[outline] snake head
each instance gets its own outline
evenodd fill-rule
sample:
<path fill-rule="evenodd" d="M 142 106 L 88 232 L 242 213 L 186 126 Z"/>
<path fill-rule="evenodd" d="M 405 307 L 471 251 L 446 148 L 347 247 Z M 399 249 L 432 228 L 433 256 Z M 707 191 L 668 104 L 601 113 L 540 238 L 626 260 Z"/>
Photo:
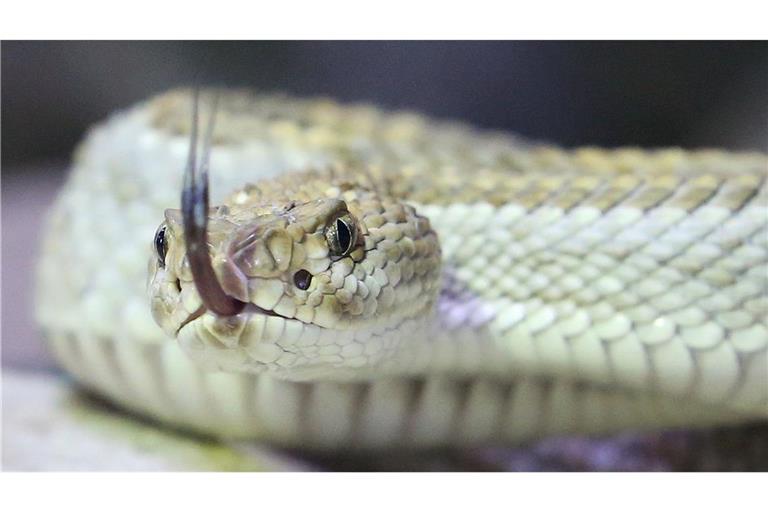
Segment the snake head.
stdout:
<path fill-rule="evenodd" d="M 326 374 L 332 367 L 339 376 L 339 368 L 354 369 L 375 365 L 407 339 L 398 332 L 419 333 L 417 326 L 425 324 L 440 287 L 440 247 L 429 222 L 411 206 L 369 190 L 336 183 L 322 173 L 304 173 L 252 185 L 234 194 L 222 207 L 208 209 L 208 258 L 222 292 L 245 306 L 231 315 L 220 315 L 206 306 L 193 275 L 184 236 L 183 217 L 179 210 L 168 210 L 155 238 L 155 252 L 150 261 L 152 310 L 155 320 L 171 336 L 176 337 L 188 356 L 205 368 L 255 372 L 270 371 L 292 379 Z M 284 192 L 274 200 L 275 187 Z"/>
<path fill-rule="evenodd" d="M 166 333 L 177 338 L 183 350 L 202 367 L 233 371 L 270 371 L 294 378 L 322 375 L 341 376 L 340 368 L 353 370 L 377 364 L 405 341 L 402 332 L 420 336 L 419 326 L 426 327 L 439 290 L 440 248 L 428 220 L 418 215 L 413 207 L 357 183 L 353 172 L 340 179 L 333 172 L 296 174 L 246 187 L 218 208 L 208 208 L 208 168 L 213 128 L 213 114 L 208 126 L 202 157 L 198 166 L 197 139 L 198 95 L 194 96 L 192 137 L 179 210 L 168 210 L 154 238 L 155 255 L 150 259 L 150 293 L 153 317 Z"/>

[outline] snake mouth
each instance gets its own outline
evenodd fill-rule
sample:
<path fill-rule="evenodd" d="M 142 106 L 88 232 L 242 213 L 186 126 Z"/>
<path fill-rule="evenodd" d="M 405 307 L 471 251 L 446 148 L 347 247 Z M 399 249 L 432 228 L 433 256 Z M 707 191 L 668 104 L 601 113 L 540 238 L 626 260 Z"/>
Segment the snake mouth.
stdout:
<path fill-rule="evenodd" d="M 173 337 L 178 337 L 179 332 L 187 325 L 203 315 L 206 311 L 205 305 L 201 305 L 192 313 L 184 320 L 180 323 Z"/>
<path fill-rule="evenodd" d="M 239 314 L 256 315 L 268 316 L 281 318 L 285 320 L 295 321 L 302 322 L 295 318 L 282 315 L 272 310 L 262 308 L 252 303 L 248 303 Z M 210 311 L 203 305 L 201 305 L 183 321 L 180 324 L 175 333 L 175 337 L 178 337 L 179 332 L 186 326 L 201 317 L 207 312 Z"/>

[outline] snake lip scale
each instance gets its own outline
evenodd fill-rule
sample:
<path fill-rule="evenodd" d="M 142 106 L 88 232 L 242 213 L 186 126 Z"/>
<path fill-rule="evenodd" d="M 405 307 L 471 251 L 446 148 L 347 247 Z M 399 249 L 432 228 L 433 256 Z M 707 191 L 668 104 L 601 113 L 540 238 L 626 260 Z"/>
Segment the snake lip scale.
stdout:
<path fill-rule="evenodd" d="M 188 91 L 171 91 L 116 114 L 92 130 L 76 152 L 70 177 L 48 216 L 37 275 L 37 315 L 56 360 L 78 381 L 124 407 L 175 426 L 220 437 L 258 439 L 282 445 L 330 450 L 513 444 L 549 435 L 733 424 L 768 417 L 768 157 L 762 153 L 738 153 L 718 150 L 557 148 L 408 113 L 385 112 L 369 105 L 343 105 L 324 99 L 308 100 L 236 90 L 220 92 L 216 124 L 209 123 L 198 184 L 206 183 L 209 157 L 213 208 L 205 215 L 210 281 L 202 287 L 191 269 L 179 200 L 195 128 L 192 111 L 216 111 L 207 90 L 196 107 Z M 206 306 L 208 284 L 222 292 L 213 309 Z"/>

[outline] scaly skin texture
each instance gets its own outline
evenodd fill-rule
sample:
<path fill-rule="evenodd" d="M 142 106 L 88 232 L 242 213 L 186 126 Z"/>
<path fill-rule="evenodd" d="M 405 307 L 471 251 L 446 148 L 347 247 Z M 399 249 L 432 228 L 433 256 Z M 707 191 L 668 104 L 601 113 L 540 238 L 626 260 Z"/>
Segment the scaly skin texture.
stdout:
<path fill-rule="evenodd" d="M 237 193 L 230 203 L 214 211 L 209 222 L 209 244 L 213 249 L 212 262 L 225 293 L 253 306 L 234 316 L 221 316 L 204 310 L 189 267 L 179 211 L 169 210 L 162 226 L 168 253 L 154 255 L 149 262 L 153 275 L 150 285 L 154 317 L 170 337 L 175 335 L 192 358 L 205 368 L 228 371 L 268 371 L 295 378 L 299 369 L 309 369 L 316 378 L 325 373 L 328 380 L 338 380 L 347 374 L 342 369 L 378 366 L 392 355 L 401 340 L 414 331 L 414 325 L 427 325 L 440 289 L 441 259 L 436 235 L 425 218 L 417 215 L 412 207 L 365 189 L 352 189 L 343 183 L 329 184 L 327 175 L 299 175 L 298 190 L 283 190 L 293 200 L 264 199 L 268 192 L 257 189 Z M 326 352 L 338 346 L 330 360 L 315 357 L 316 342 L 330 335 L 338 339 Z M 335 236 L 338 221 L 351 231 L 345 252 L 328 240 Z M 378 333 L 391 331 L 385 343 L 367 343 L 361 339 L 362 333 Z M 303 271 L 310 283 L 302 289 L 293 277 Z M 369 380 L 370 372 L 357 374 Z M 345 340 L 350 346 L 340 351 Z"/>
<path fill-rule="evenodd" d="M 213 215 L 211 230 L 213 264 L 228 293 L 254 305 L 228 320 L 202 312 L 185 263 L 178 214 L 166 212 L 170 247 L 163 267 L 148 248 L 165 208 L 176 208 L 189 128 L 189 94 L 169 93 L 114 119 L 91 135 L 79 152 L 73 176 L 54 209 L 41 263 L 39 316 L 63 365 L 85 384 L 127 406 L 171 423 L 224 436 L 257 437 L 285 444 L 332 448 L 506 443 L 559 432 L 601 432 L 630 428 L 736 422 L 768 415 L 768 349 L 766 279 L 768 271 L 766 155 L 715 151 L 565 150 L 524 146 L 510 137 L 481 134 L 462 126 L 435 124 L 417 116 L 383 114 L 375 109 L 230 93 L 224 96 L 215 133 L 211 168 L 214 193 L 236 192 Z M 327 231 L 339 214 L 350 213 L 359 232 L 358 247 L 340 258 L 329 257 Z M 292 278 L 300 268 L 312 273 L 312 287 L 302 294 Z M 149 255 L 151 302 L 138 282 Z M 149 307 L 168 335 L 178 333 L 178 345 L 149 319 Z M 314 169 L 265 180 L 271 173 Z M 62 263 L 73 270 L 67 277 L 56 271 Z"/>

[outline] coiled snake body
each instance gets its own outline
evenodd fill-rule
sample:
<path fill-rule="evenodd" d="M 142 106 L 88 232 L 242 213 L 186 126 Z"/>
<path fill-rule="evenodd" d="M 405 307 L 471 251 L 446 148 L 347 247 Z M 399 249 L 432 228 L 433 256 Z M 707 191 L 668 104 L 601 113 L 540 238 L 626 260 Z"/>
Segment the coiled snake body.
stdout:
<path fill-rule="evenodd" d="M 177 90 L 116 115 L 92 131 L 77 152 L 73 171 L 50 215 L 41 258 L 37 298 L 39 318 L 56 358 L 78 381 L 130 409 L 181 427 L 222 436 L 256 438 L 282 444 L 334 449 L 510 443 L 557 433 L 600 433 L 622 429 L 733 423 L 768 416 L 768 196 L 766 155 L 716 151 L 563 149 L 526 145 L 510 136 L 477 132 L 463 125 L 432 122 L 414 114 L 388 114 L 367 106 L 341 106 L 333 102 L 227 92 L 221 97 L 211 150 L 212 205 L 207 232 L 213 273 L 223 292 L 240 306 L 233 314 L 220 315 L 203 305 L 187 257 L 178 199 L 190 140 L 190 94 Z"/>

